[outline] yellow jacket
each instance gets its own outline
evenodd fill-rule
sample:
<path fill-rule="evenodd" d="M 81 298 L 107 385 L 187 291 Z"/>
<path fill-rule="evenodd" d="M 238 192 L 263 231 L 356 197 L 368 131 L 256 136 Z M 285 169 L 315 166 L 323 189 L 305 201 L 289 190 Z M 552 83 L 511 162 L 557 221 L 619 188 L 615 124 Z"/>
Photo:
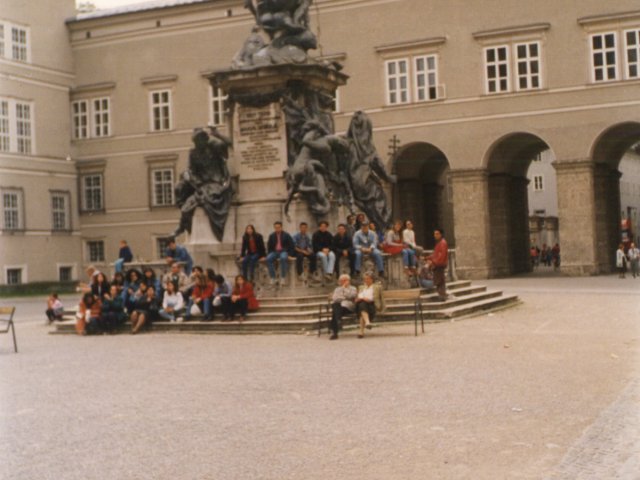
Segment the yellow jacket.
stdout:
<path fill-rule="evenodd" d="M 382 285 L 379 283 L 373 283 L 373 290 L 374 304 L 377 312 L 382 312 L 385 308 L 385 304 Z M 358 287 L 358 293 L 362 292 L 366 287 L 365 283 Z"/>

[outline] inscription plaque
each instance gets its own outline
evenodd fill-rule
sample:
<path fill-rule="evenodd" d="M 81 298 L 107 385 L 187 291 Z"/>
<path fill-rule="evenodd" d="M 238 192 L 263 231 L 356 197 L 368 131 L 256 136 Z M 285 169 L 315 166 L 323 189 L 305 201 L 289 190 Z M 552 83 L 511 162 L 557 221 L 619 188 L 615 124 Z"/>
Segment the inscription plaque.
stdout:
<path fill-rule="evenodd" d="M 248 107 L 236 104 L 234 119 L 234 148 L 237 170 L 241 179 L 281 178 L 287 167 L 287 146 L 285 121 L 283 113 L 278 103 L 273 103 L 267 106 L 259 108 Z"/>

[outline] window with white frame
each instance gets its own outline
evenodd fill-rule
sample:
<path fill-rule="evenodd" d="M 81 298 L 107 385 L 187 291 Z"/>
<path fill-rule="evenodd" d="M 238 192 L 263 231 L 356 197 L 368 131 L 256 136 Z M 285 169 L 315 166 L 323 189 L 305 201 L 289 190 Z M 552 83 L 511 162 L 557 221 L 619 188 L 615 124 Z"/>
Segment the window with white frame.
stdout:
<path fill-rule="evenodd" d="M 173 169 L 167 168 L 151 170 L 152 186 L 152 206 L 168 206 L 173 205 L 173 187 L 174 189 Z"/>
<path fill-rule="evenodd" d="M 30 62 L 29 28 L 24 26 L 17 25 L 7 22 L 0 22 L 0 57 L 23 62 Z"/>
<path fill-rule="evenodd" d="M 84 139 L 89 137 L 89 125 L 88 102 L 87 100 L 78 100 L 72 102 L 72 116 L 73 134 L 73 138 L 78 139 Z"/>
<path fill-rule="evenodd" d="M 70 230 L 70 194 L 67 192 L 51 192 L 52 223 L 52 230 L 57 231 L 66 231 Z"/>
<path fill-rule="evenodd" d="M 640 78 L 640 29 L 636 29 L 632 30 L 625 31 L 625 38 L 626 78 L 631 79 Z"/>
<path fill-rule="evenodd" d="M 517 78 L 516 83 L 518 90 L 528 90 L 540 88 L 541 84 L 540 79 L 540 46 L 539 42 L 528 42 L 515 45 L 516 61 L 516 74 Z"/>
<path fill-rule="evenodd" d="M 398 59 L 396 60 L 389 60 L 385 62 L 387 90 L 387 102 L 389 105 L 409 103 L 409 74 L 408 59 Z"/>
<path fill-rule="evenodd" d="M 593 76 L 593 82 L 599 82 L 616 80 L 618 76 L 616 42 L 616 32 L 608 32 L 591 35 L 591 41 Z"/>
<path fill-rule="evenodd" d="M 87 241 L 87 257 L 88 261 L 92 263 L 105 261 L 104 248 L 104 241 L 100 240 L 96 240 L 94 241 Z"/>
<path fill-rule="evenodd" d="M 82 209 L 85 211 L 99 211 L 103 209 L 103 174 L 88 174 L 81 177 L 82 193 L 81 191 L 82 205 Z"/>
<path fill-rule="evenodd" d="M 69 282 L 73 281 L 73 266 L 59 266 L 59 281 L 62 282 Z"/>
<path fill-rule="evenodd" d="M 109 136 L 110 132 L 110 102 L 108 97 L 106 98 L 101 98 L 93 99 L 93 137 L 102 137 Z"/>
<path fill-rule="evenodd" d="M 16 103 L 16 127 L 17 149 L 18 153 L 27 154 L 31 154 L 31 135 L 32 131 L 31 126 L 31 106 L 27 103 Z"/>
<path fill-rule="evenodd" d="M 0 151 L 10 152 L 24 154 L 34 154 L 33 131 L 33 106 L 31 102 L 26 102 L 11 98 L 0 98 Z"/>
<path fill-rule="evenodd" d="M 171 90 L 158 90 L 150 92 L 151 106 L 151 131 L 163 131 L 171 129 Z"/>
<path fill-rule="evenodd" d="M 169 244 L 169 239 L 165 236 L 161 237 L 157 237 L 156 240 L 156 246 L 157 250 L 156 254 L 156 258 L 160 258 L 164 257 Z"/>
<path fill-rule="evenodd" d="M 543 176 L 541 175 L 538 175 L 534 176 L 534 191 L 538 192 L 539 191 L 543 191 L 544 189 L 543 180 Z"/>
<path fill-rule="evenodd" d="M 424 56 L 414 57 L 415 101 L 433 100 L 437 99 L 437 59 L 435 55 Z"/>
<path fill-rule="evenodd" d="M 11 148 L 10 125 L 9 102 L 6 100 L 0 100 L 0 151 L 8 152 Z"/>
<path fill-rule="evenodd" d="M 225 124 L 225 118 L 228 112 L 228 97 L 223 90 L 217 87 L 211 87 L 210 93 L 211 97 L 211 107 L 210 118 L 212 125 L 221 126 Z"/>
<path fill-rule="evenodd" d="M 23 202 L 23 194 L 21 190 L 15 189 L 2 189 L 2 196 L 3 218 L 3 228 L 6 230 L 22 230 L 24 227 L 22 208 Z"/>
<path fill-rule="evenodd" d="M 23 283 L 23 268 L 6 268 L 6 285 L 19 285 Z"/>
<path fill-rule="evenodd" d="M 509 69 L 509 46 L 497 46 L 493 47 L 485 48 L 485 60 L 486 86 L 487 93 L 496 93 L 507 92 L 510 90 Z"/>

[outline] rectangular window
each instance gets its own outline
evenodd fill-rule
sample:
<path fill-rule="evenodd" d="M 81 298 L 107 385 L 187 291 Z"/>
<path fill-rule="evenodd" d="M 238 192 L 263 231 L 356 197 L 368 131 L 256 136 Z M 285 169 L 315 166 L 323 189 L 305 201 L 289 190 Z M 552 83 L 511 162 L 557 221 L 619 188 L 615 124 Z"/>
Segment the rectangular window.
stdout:
<path fill-rule="evenodd" d="M 88 211 L 99 211 L 103 209 L 103 195 L 102 174 L 96 174 L 94 175 L 86 175 L 82 177 L 82 188 L 83 210 Z"/>
<path fill-rule="evenodd" d="M 228 102 L 227 104 L 228 97 L 220 88 L 216 87 L 211 87 L 211 123 L 216 126 L 220 126 L 225 124 L 225 120 L 228 109 Z"/>
<path fill-rule="evenodd" d="M 67 266 L 62 266 L 64 267 L 59 267 L 59 281 L 62 282 L 69 282 L 73 281 L 73 267 Z"/>
<path fill-rule="evenodd" d="M 100 137 L 109 136 L 110 132 L 109 118 L 110 114 L 109 110 L 109 98 L 99 98 L 93 100 L 93 136 Z"/>
<path fill-rule="evenodd" d="M 616 34 L 612 32 L 610 33 L 596 34 L 591 37 L 593 77 L 593 81 L 597 82 L 613 80 L 617 80 L 616 38 Z"/>
<path fill-rule="evenodd" d="M 625 32 L 625 44 L 627 75 L 628 79 L 640 78 L 640 30 L 630 30 Z"/>
<path fill-rule="evenodd" d="M 158 237 L 156 240 L 157 253 L 156 258 L 164 258 L 166 250 L 167 250 L 168 246 L 168 239 L 165 237 Z"/>
<path fill-rule="evenodd" d="M 89 128 L 88 124 L 89 120 L 88 113 L 88 100 L 80 100 L 72 102 L 72 114 L 73 136 L 76 139 L 81 139 L 88 138 L 89 134 Z"/>
<path fill-rule="evenodd" d="M 502 46 L 498 47 L 485 48 L 486 86 L 488 93 L 500 93 L 509 91 L 509 73 L 508 50 L 508 46 Z"/>
<path fill-rule="evenodd" d="M 27 154 L 31 154 L 31 138 L 32 134 L 31 121 L 31 106 L 26 103 L 16 103 L 16 125 L 17 149 L 18 153 Z"/>
<path fill-rule="evenodd" d="M 153 206 L 166 206 L 173 205 L 173 169 L 155 169 L 151 171 L 152 177 L 152 184 L 153 198 L 152 202 Z"/>
<path fill-rule="evenodd" d="M 385 62 L 386 68 L 387 102 L 389 105 L 409 103 L 409 84 L 408 61 L 407 59 L 401 59 L 399 60 L 392 60 Z"/>
<path fill-rule="evenodd" d="M 6 51 L 5 42 L 4 36 L 5 34 L 5 25 L 1 23 L 0 24 L 0 57 L 5 57 L 5 49 Z"/>
<path fill-rule="evenodd" d="M 54 192 L 51 194 L 52 216 L 52 229 L 56 231 L 66 231 L 70 230 L 70 203 L 69 194 L 64 192 Z"/>
<path fill-rule="evenodd" d="M 11 148 L 10 143 L 10 127 L 9 106 L 9 102 L 5 100 L 0 100 L 0 151 L 8 152 Z"/>
<path fill-rule="evenodd" d="M 100 240 L 100 241 L 87 241 L 88 255 L 88 261 L 93 263 L 96 262 L 105 262 L 104 249 L 104 242 Z"/>
<path fill-rule="evenodd" d="M 538 175 L 534 176 L 534 191 L 543 191 L 544 189 L 543 180 L 543 176 L 541 175 Z"/>
<path fill-rule="evenodd" d="M 515 47 L 516 53 L 517 75 L 517 90 L 523 90 L 537 89 L 541 87 L 540 77 L 540 46 L 538 42 L 518 44 Z"/>
<path fill-rule="evenodd" d="M 11 28 L 12 52 L 12 59 L 25 62 L 28 60 L 27 37 L 27 30 L 19 27 L 14 26 Z"/>
<path fill-rule="evenodd" d="M 171 129 L 171 92 L 168 90 L 162 90 L 160 91 L 155 91 L 151 92 L 151 103 L 152 110 L 151 112 L 152 118 L 151 131 L 163 131 Z"/>
<path fill-rule="evenodd" d="M 3 218 L 3 228 L 6 230 L 20 230 L 23 228 L 22 215 L 22 192 L 18 190 L 7 190 L 2 192 Z"/>
<path fill-rule="evenodd" d="M 22 276 L 22 268 L 8 268 L 6 271 L 6 275 L 7 285 L 19 285 L 23 283 Z"/>
<path fill-rule="evenodd" d="M 437 59 L 435 55 L 428 55 L 430 56 L 414 57 L 415 91 L 415 101 L 424 101 L 437 99 Z"/>

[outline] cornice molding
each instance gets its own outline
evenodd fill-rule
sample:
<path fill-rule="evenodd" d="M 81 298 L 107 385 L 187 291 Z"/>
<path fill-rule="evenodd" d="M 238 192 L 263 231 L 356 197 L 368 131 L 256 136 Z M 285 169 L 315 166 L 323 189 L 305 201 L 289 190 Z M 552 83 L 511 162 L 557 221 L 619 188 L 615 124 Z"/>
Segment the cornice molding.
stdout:
<path fill-rule="evenodd" d="M 486 30 L 472 33 L 473 39 L 479 40 L 497 37 L 528 34 L 533 33 L 542 32 L 550 29 L 552 24 L 545 22 L 543 23 L 536 23 L 524 25 Z"/>
<path fill-rule="evenodd" d="M 439 37 L 433 37 L 421 39 L 418 39 L 374 46 L 374 50 L 378 53 L 383 53 L 399 51 L 411 49 L 430 47 L 442 45 L 447 41 L 446 37 L 441 36 Z"/>
<path fill-rule="evenodd" d="M 580 26 L 585 26 L 602 23 L 614 22 L 626 20 L 633 20 L 640 19 L 640 10 L 634 10 L 636 11 L 631 11 L 616 13 L 596 15 L 583 17 L 578 19 L 577 22 Z"/>

